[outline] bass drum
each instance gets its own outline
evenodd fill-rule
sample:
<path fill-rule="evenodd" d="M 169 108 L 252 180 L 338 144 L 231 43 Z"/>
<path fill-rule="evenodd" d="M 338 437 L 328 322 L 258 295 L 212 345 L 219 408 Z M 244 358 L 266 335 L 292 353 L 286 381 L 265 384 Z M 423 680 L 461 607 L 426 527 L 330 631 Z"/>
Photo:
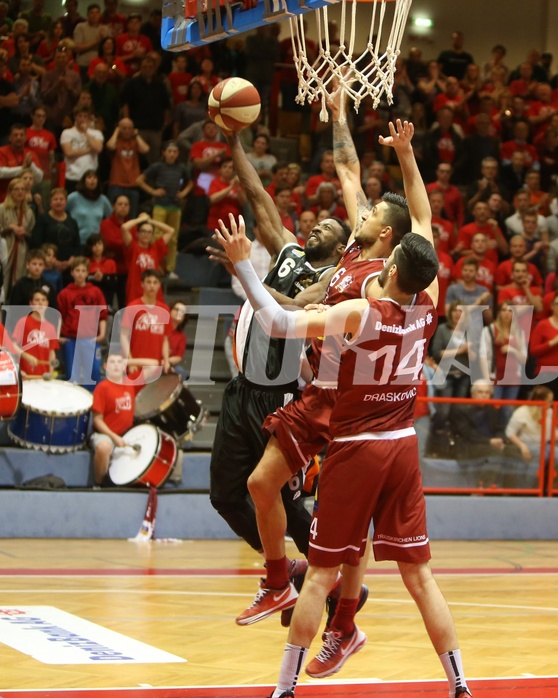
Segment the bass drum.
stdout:
<path fill-rule="evenodd" d="M 141 485 L 159 487 L 163 485 L 169 477 L 177 461 L 178 455 L 178 450 L 175 440 L 156 426 L 148 424 L 142 424 L 134 427 L 127 432 L 122 437 L 126 443 L 126 447 L 114 449 L 109 467 L 109 477 L 116 486 Z"/>

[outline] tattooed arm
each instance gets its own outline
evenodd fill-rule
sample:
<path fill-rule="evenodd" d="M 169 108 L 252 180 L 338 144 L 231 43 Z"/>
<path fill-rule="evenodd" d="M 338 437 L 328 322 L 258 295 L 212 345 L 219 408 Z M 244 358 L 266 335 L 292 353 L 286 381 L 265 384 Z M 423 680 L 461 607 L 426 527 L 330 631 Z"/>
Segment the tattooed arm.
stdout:
<path fill-rule="evenodd" d="M 337 174 L 342 187 L 344 203 L 347 210 L 350 226 L 353 231 L 360 220 L 362 209 L 367 208 L 367 198 L 362 188 L 360 163 L 347 122 L 341 125 L 338 120 L 339 114 L 338 96 L 330 102 L 333 124 L 333 134 L 334 156 Z M 348 245 L 352 241 L 352 234 Z"/>

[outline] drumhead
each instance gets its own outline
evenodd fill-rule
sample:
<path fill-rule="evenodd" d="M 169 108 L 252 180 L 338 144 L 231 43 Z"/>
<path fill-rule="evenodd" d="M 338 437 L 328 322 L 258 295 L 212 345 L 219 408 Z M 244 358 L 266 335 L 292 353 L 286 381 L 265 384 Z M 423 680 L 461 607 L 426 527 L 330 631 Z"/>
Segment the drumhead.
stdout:
<path fill-rule="evenodd" d="M 136 419 L 141 420 L 148 419 L 166 409 L 178 396 L 182 389 L 182 381 L 178 374 L 170 373 L 160 377 L 155 381 L 146 385 L 139 392 L 136 397 L 134 415 Z"/>
<path fill-rule="evenodd" d="M 50 381 L 23 381 L 22 405 L 31 409 L 38 414 L 65 416 L 81 414 L 90 411 L 93 403 L 92 393 L 82 387 L 66 381 L 54 380 Z"/>
<path fill-rule="evenodd" d="M 133 483 L 142 475 L 151 462 L 159 447 L 159 437 L 157 427 L 150 424 L 143 424 L 134 427 L 124 434 L 123 438 L 130 447 L 114 449 L 109 468 L 109 474 L 112 481 L 115 485 L 124 485 Z M 140 451 L 132 450 L 134 445 L 140 445 Z"/>
<path fill-rule="evenodd" d="M 9 386 L 19 386 L 20 384 L 18 365 L 11 353 L 3 349 L 0 352 L 0 387 Z"/>

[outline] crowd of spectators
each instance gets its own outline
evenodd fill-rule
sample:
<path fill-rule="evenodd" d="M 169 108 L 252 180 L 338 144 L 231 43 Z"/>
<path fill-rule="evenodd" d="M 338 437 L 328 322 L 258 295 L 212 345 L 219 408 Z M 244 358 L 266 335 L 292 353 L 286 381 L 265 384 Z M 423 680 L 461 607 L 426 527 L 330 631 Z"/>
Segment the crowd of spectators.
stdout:
<path fill-rule="evenodd" d="M 315 105 L 301 106 L 294 101 L 296 78 L 290 39 L 279 39 L 279 25 L 264 26 L 251 35 L 220 41 L 176 55 L 160 50 L 161 12 L 120 14 L 115 0 L 79 7 L 76 0 L 66 0 L 64 15 L 56 19 L 44 13 L 43 0 L 32 0 L 31 10 L 19 14 L 17 2 L 0 2 L 0 91 L 0 251 L 3 303 L 28 303 L 37 289 L 45 290 L 49 305 L 63 312 L 61 339 L 69 362 L 75 323 L 65 315 L 97 294 L 110 313 L 148 298 L 164 305 L 162 279 L 178 281 L 176 262 L 180 250 L 202 254 L 217 220 L 230 212 L 250 215 L 223 136 L 205 114 L 210 89 L 226 76 L 242 75 L 257 84 L 264 108 L 258 122 L 240 134 L 249 159 L 274 199 L 284 225 L 304 243 L 315 222 L 329 216 L 347 217 L 333 159 L 331 123 L 320 123 Z M 435 238 L 440 259 L 440 325 L 431 349 L 432 390 L 436 396 L 468 396 L 475 377 L 494 381 L 497 398 L 527 396 L 521 368 L 526 364 L 527 376 L 546 370 L 551 391 L 558 390 L 558 327 L 556 261 L 558 250 L 558 76 L 552 73 L 552 56 L 532 49 L 519 66 L 506 66 L 506 48 L 499 44 L 476 58 L 465 50 L 462 32 L 453 32 L 450 49 L 428 58 L 416 46 L 398 59 L 392 107 L 383 101 L 376 110 L 368 99 L 348 116 L 361 162 L 363 187 L 372 206 L 386 191 L 398 191 L 398 168 L 377 142 L 391 118 L 412 119 L 415 129 L 413 144 L 431 202 Z M 291 163 L 278 160 L 271 143 L 283 115 L 291 115 L 301 130 L 299 159 Z M 100 314 L 90 328 L 89 341 L 103 344 L 105 315 Z M 440 408 L 434 421 L 442 430 L 449 413 Z M 171 366 L 161 343 L 159 365 Z M 156 357 L 132 357 L 145 367 Z M 157 270 L 157 280 L 142 278 L 146 270 Z M 316 51 L 316 44 L 308 38 L 307 51 Z M 94 363 L 99 377 L 101 357 Z M 310 139 L 310 152 L 301 146 Z"/>

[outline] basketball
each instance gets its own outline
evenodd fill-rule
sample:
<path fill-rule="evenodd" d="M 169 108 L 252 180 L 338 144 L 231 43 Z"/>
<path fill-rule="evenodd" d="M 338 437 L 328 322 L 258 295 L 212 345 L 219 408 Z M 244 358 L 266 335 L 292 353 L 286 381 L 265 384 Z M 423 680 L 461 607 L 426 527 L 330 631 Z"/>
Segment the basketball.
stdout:
<path fill-rule="evenodd" d="M 237 132 L 251 125 L 259 116 L 261 105 L 259 93 L 252 83 L 239 77 L 232 77 L 224 80 L 214 87 L 208 98 L 208 109 L 209 117 L 220 127 L 230 131 Z"/>

